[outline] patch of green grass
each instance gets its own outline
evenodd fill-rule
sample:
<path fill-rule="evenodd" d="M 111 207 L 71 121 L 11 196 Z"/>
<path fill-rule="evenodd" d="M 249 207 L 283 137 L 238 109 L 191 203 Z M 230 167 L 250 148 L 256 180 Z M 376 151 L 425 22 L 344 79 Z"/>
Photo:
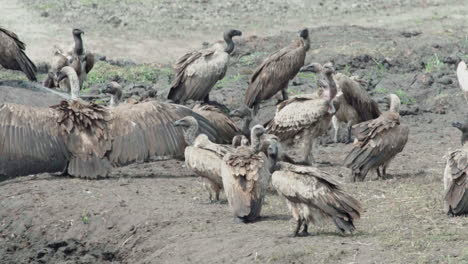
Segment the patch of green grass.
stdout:
<path fill-rule="evenodd" d="M 442 66 L 443 68 L 444 64 L 439 58 L 437 54 L 434 54 L 433 56 L 429 58 L 429 59 L 425 65 L 425 72 L 428 73 L 433 72 L 439 70 Z"/>
<path fill-rule="evenodd" d="M 261 56 L 263 56 L 267 53 L 263 52 L 255 52 L 248 55 L 244 56 L 243 56 L 239 59 L 239 63 L 243 66 L 255 66 L 256 64 L 256 59 Z"/>
<path fill-rule="evenodd" d="M 311 81 L 311 83 L 315 83 L 317 81 L 317 77 L 315 73 L 307 72 L 299 72 L 297 75 L 297 77 L 307 79 Z"/>
<path fill-rule="evenodd" d="M 387 89 L 380 87 L 378 89 L 377 87 L 374 91 L 378 94 L 389 94 L 389 91 Z"/>
<path fill-rule="evenodd" d="M 81 216 L 80 220 L 81 220 L 83 224 L 89 224 L 90 220 L 89 216 L 90 218 L 90 216 L 89 212 L 86 211 L 85 210 Z"/>
<path fill-rule="evenodd" d="M 226 76 L 221 80 L 218 81 L 215 86 L 215 89 L 220 89 L 230 84 L 236 83 L 244 77 L 245 76 L 238 73 L 233 75 L 227 76 Z"/>
<path fill-rule="evenodd" d="M 343 74 L 347 76 L 351 76 L 350 66 L 347 64 L 342 71 Z"/>
<path fill-rule="evenodd" d="M 387 70 L 385 66 L 386 65 L 384 65 L 380 62 L 376 61 L 378 60 L 372 59 L 375 64 L 375 67 L 373 69 L 374 73 L 375 71 L 377 75 L 379 78 L 382 78 L 384 74 Z"/>
<path fill-rule="evenodd" d="M 411 97 L 404 91 L 400 89 L 395 92 L 395 93 L 400 99 L 401 103 L 404 104 L 408 105 L 409 104 L 413 104 L 417 101 L 415 99 Z"/>

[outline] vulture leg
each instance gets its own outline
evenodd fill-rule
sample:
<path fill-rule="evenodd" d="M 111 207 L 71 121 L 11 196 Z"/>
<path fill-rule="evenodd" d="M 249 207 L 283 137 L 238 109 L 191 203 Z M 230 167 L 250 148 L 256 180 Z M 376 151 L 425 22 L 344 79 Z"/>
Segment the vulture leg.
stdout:
<path fill-rule="evenodd" d="M 385 164 L 382 168 L 382 173 L 383 179 L 386 179 L 387 177 L 386 169 L 387 169 L 388 164 Z"/>
<path fill-rule="evenodd" d="M 339 124 L 339 122 L 335 115 L 332 118 L 332 123 L 334 130 L 334 142 L 337 143 L 338 143 Z"/>
<path fill-rule="evenodd" d="M 300 236 L 304 236 L 303 237 L 311 235 L 308 233 L 308 225 L 306 221 L 305 221 L 303 230 L 302 231 L 300 234 Z"/>
<path fill-rule="evenodd" d="M 294 237 L 302 236 L 299 233 L 302 223 L 302 219 L 303 218 L 299 217 L 296 222 L 297 226 L 296 224 L 296 228 L 293 234 Z"/>
<path fill-rule="evenodd" d="M 253 116 L 256 116 L 257 112 L 258 114 L 259 108 L 259 103 L 255 103 L 253 106 L 253 112 L 252 110 Z"/>
<path fill-rule="evenodd" d="M 299 164 L 307 165 L 311 165 L 314 161 L 312 153 L 312 148 L 314 144 L 314 139 L 311 137 L 310 132 L 309 130 L 306 130 L 303 135 L 304 144 L 303 149 L 303 159 Z"/>
<path fill-rule="evenodd" d="M 284 101 L 288 99 L 287 88 L 287 83 L 286 86 L 282 91 L 282 101 Z"/>
<path fill-rule="evenodd" d="M 209 203 L 214 203 L 215 201 L 219 201 L 219 188 L 212 182 L 207 179 L 203 179 L 203 185 L 208 192 L 209 196 Z M 215 195 L 215 200 L 213 200 L 213 192 Z"/>
<path fill-rule="evenodd" d="M 382 175 L 380 171 L 380 169 L 378 166 L 376 169 L 377 174 L 379 179 L 382 179 Z"/>
<path fill-rule="evenodd" d="M 209 101 L 209 94 L 207 94 L 204 98 L 203 100 L 205 104 L 206 102 L 208 105 Z"/>
<path fill-rule="evenodd" d="M 348 121 L 347 126 L 347 138 L 345 143 L 347 144 L 351 143 L 352 126 L 352 121 Z"/>

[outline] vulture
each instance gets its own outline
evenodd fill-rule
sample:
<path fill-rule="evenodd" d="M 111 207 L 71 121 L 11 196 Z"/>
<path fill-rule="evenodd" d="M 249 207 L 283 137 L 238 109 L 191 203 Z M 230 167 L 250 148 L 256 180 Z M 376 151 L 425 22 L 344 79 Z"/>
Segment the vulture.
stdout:
<path fill-rule="evenodd" d="M 228 202 L 236 220 L 246 223 L 254 221 L 260 216 L 262 205 L 265 194 L 270 182 L 271 172 L 274 162 L 260 150 L 261 144 L 261 136 L 266 132 L 262 125 L 257 125 L 252 128 L 251 135 L 251 146 L 239 146 L 233 151 L 224 156 L 221 166 L 221 171 L 223 186 Z"/>
<path fill-rule="evenodd" d="M 309 236 L 308 229 L 309 224 L 320 224 L 327 220 L 332 220 L 338 229 L 342 232 L 351 232 L 355 230 L 354 221 L 359 218 L 362 211 L 360 203 L 355 199 L 343 191 L 335 177 L 317 168 L 290 164 L 285 162 L 279 162 L 275 168 L 275 172 L 272 175 L 272 184 L 277 191 L 279 195 L 286 199 L 287 204 L 297 225 L 292 236 Z M 304 226 L 302 232 L 299 233 L 302 225 Z M 275 152 L 274 150 L 269 152 Z"/>
<path fill-rule="evenodd" d="M 229 144 L 231 143 L 233 138 L 237 135 L 241 135 L 241 130 L 226 114 L 222 112 L 222 110 L 215 106 L 207 104 L 197 104 L 191 109 L 196 113 L 204 117 L 211 122 L 212 125 L 216 128 L 218 132 L 220 137 L 222 137 L 223 141 L 222 143 Z"/>
<path fill-rule="evenodd" d="M 457 77 L 461 88 L 464 94 L 466 100 L 468 101 L 468 73 L 467 66 L 464 61 L 462 61 L 458 64 L 457 69 Z"/>
<path fill-rule="evenodd" d="M 234 148 L 228 145 L 219 145 L 211 142 L 205 134 L 200 134 L 198 121 L 193 116 L 188 116 L 174 122 L 174 126 L 183 128 L 185 141 L 187 145 L 184 152 L 186 166 L 196 174 L 202 177 L 204 181 L 204 186 L 207 190 L 209 194 L 209 198 L 210 202 L 219 201 L 219 196 L 220 192 L 223 188 L 223 184 L 221 174 L 221 166 L 223 158 L 227 153 L 233 151 Z"/>
<path fill-rule="evenodd" d="M 242 125 L 240 129 L 241 129 L 242 134 L 246 136 L 248 138 L 250 138 L 250 125 L 252 121 L 252 113 L 250 109 L 245 105 L 244 105 L 239 108 L 232 110 L 229 115 L 233 118 L 238 118 L 242 120 Z"/>
<path fill-rule="evenodd" d="M 69 83 L 65 80 L 61 82 L 57 82 L 58 74 L 63 67 L 67 66 L 71 66 L 75 71 L 79 78 L 80 88 L 87 79 L 87 74 L 91 71 L 94 65 L 95 59 L 93 54 L 85 51 L 83 42 L 82 37 L 83 31 L 79 29 L 73 29 L 72 32 L 74 40 L 74 44 L 70 50 L 66 52 L 55 46 L 54 55 L 51 62 L 51 68 L 46 78 L 43 83 L 43 85 L 50 88 L 61 87 L 59 88 L 66 91 L 70 91 Z"/>
<path fill-rule="evenodd" d="M 69 175 L 82 178 L 95 179 L 107 176 L 113 166 L 121 166 L 136 162 L 173 157 L 181 157 L 186 146 L 182 129 L 174 126 L 174 122 L 186 116 L 192 116 L 197 119 L 200 125 L 200 131 L 208 136 L 212 140 L 218 142 L 219 138 L 215 129 L 206 119 L 183 106 L 154 101 L 135 104 L 123 104 L 110 108 L 82 101 L 78 98 L 79 86 L 78 76 L 73 68 L 66 66 L 60 72 L 66 74 L 71 86 L 71 100 L 63 101 L 59 104 L 44 108 L 12 104 L 4 104 L 0 105 L 0 144 L 0 174 L 3 178 L 49 172 L 62 172 Z"/>
<path fill-rule="evenodd" d="M 294 40 L 290 45 L 272 54 L 265 59 L 260 66 L 257 67 L 250 79 L 248 88 L 245 95 L 244 102 L 248 107 L 252 108 L 255 115 L 259 108 L 259 104 L 264 100 L 269 99 L 279 92 L 281 91 L 283 96 L 283 100 L 288 99 L 287 94 L 288 82 L 294 78 L 304 64 L 306 53 L 309 49 L 310 45 L 309 32 L 306 28 L 299 32 L 299 38 Z"/>
<path fill-rule="evenodd" d="M 122 93 L 121 86 L 120 84 L 114 81 L 111 82 L 106 85 L 106 86 L 101 92 L 105 94 L 109 94 L 111 95 L 110 99 L 109 104 L 110 107 L 114 107 L 118 105 L 119 104 L 122 97 Z"/>
<path fill-rule="evenodd" d="M 235 36 L 241 36 L 243 32 L 233 29 L 224 32 L 224 39 L 226 47 L 219 43 L 214 44 L 211 48 L 204 49 L 190 52 L 179 58 L 175 66 L 175 78 L 171 86 L 168 98 L 176 103 L 183 103 L 188 100 L 209 102 L 209 93 L 217 81 L 224 78 L 229 62 L 229 55 L 234 51 L 234 43 L 232 39 Z"/>
<path fill-rule="evenodd" d="M 21 41 L 15 33 L 1 27 L 0 28 L 0 65 L 7 69 L 14 70 L 18 70 L 23 72 L 27 77 L 30 81 L 37 81 L 36 76 L 37 69 L 35 65 L 25 53 L 26 45 Z"/>
<path fill-rule="evenodd" d="M 468 128 L 467 123 L 463 124 L 456 122 L 451 124 L 462 132 L 461 143 L 462 141 L 462 148 L 451 152 L 446 155 L 446 167 L 444 173 L 444 185 L 445 189 L 444 204 L 444 210 L 448 215 L 453 216 L 468 215 L 468 152 L 467 145 L 465 144 L 468 139 Z"/>
<path fill-rule="evenodd" d="M 48 107 L 48 106 L 60 103 L 62 100 L 66 100 L 70 99 L 70 95 L 51 89 L 47 88 L 36 82 L 25 81 L 21 80 L 15 80 L 13 81 L 0 81 L 0 105 L 6 103 L 20 104 L 25 105 L 37 107 Z"/>
<path fill-rule="evenodd" d="M 355 76 L 349 77 L 340 73 L 335 73 L 334 78 L 338 91 L 337 95 L 333 102 L 336 112 L 332 118 L 332 122 L 334 129 L 334 141 L 338 143 L 339 122 L 347 123 L 347 136 L 346 143 L 351 143 L 351 129 L 353 125 L 366 121 L 377 118 L 381 113 L 376 102 L 372 99 L 366 91 L 360 87 L 360 81 Z M 318 63 L 312 63 L 301 68 L 301 72 L 310 72 L 319 73 L 323 70 L 323 66 Z"/>
<path fill-rule="evenodd" d="M 356 138 L 351 151 L 345 159 L 344 164 L 346 167 L 352 169 L 352 181 L 363 181 L 370 169 L 375 169 L 379 178 L 386 178 L 386 170 L 393 158 L 404 149 L 408 139 L 409 127 L 405 125 L 400 125 L 400 116 L 399 114 L 400 100 L 395 94 L 390 94 L 390 111 L 382 113 L 378 118 L 361 123 L 353 126 L 353 134 Z"/>
<path fill-rule="evenodd" d="M 335 111 L 332 101 L 337 92 L 336 84 L 332 76 L 334 72 L 333 66 L 328 63 L 324 65 L 324 69 L 319 76 L 317 83 L 320 89 L 314 94 L 297 96 L 282 102 L 277 105 L 276 113 L 273 119 L 268 123 L 267 127 L 268 133 L 276 135 L 283 143 L 292 139 L 296 136 L 300 136 L 304 142 L 303 153 L 303 160 L 298 162 L 302 164 L 309 165 L 313 162 L 312 146 L 317 138 L 327 132 L 330 125 L 331 118 Z"/>

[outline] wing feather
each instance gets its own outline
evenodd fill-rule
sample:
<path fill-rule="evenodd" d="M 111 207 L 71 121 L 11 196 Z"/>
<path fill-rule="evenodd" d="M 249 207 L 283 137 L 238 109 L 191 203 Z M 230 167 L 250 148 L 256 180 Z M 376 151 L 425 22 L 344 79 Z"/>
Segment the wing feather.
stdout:
<path fill-rule="evenodd" d="M 446 211 L 450 214 L 457 215 L 468 214 L 468 173 L 468 153 L 464 150 L 457 150 L 448 154 L 447 159 L 447 164 L 444 179 L 446 183 L 445 195 L 444 198 L 446 206 Z"/>
<path fill-rule="evenodd" d="M 25 53 L 25 49 L 26 45 L 21 41 L 15 33 L 0 27 L 0 65 L 7 69 L 14 70 L 19 70 L 24 72 L 29 80 L 36 81 L 36 75 L 37 69 L 35 65 L 29 58 Z"/>
<path fill-rule="evenodd" d="M 210 105 L 196 105 L 193 109 L 193 111 L 199 114 L 204 117 L 211 122 L 211 123 L 217 130 L 219 134 L 222 138 L 224 144 L 229 144 L 232 142 L 232 138 L 237 135 L 242 134 L 238 126 L 224 113 L 218 108 L 214 106 Z"/>

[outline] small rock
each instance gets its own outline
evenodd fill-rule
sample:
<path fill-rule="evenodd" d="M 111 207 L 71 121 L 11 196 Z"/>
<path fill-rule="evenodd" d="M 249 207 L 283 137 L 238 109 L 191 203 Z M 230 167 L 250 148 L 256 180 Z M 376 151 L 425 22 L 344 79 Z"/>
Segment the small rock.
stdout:
<path fill-rule="evenodd" d="M 443 77 L 437 80 L 437 84 L 438 83 L 445 85 L 449 85 L 453 83 L 453 81 L 450 77 L 446 76 Z"/>
<path fill-rule="evenodd" d="M 407 38 L 409 38 L 417 36 L 421 34 L 423 32 L 419 31 L 404 31 L 400 33 L 402 34 L 401 35 Z"/>
<path fill-rule="evenodd" d="M 45 11 L 44 11 L 42 12 L 41 12 L 40 16 L 43 17 L 49 17 L 49 12 Z"/>

